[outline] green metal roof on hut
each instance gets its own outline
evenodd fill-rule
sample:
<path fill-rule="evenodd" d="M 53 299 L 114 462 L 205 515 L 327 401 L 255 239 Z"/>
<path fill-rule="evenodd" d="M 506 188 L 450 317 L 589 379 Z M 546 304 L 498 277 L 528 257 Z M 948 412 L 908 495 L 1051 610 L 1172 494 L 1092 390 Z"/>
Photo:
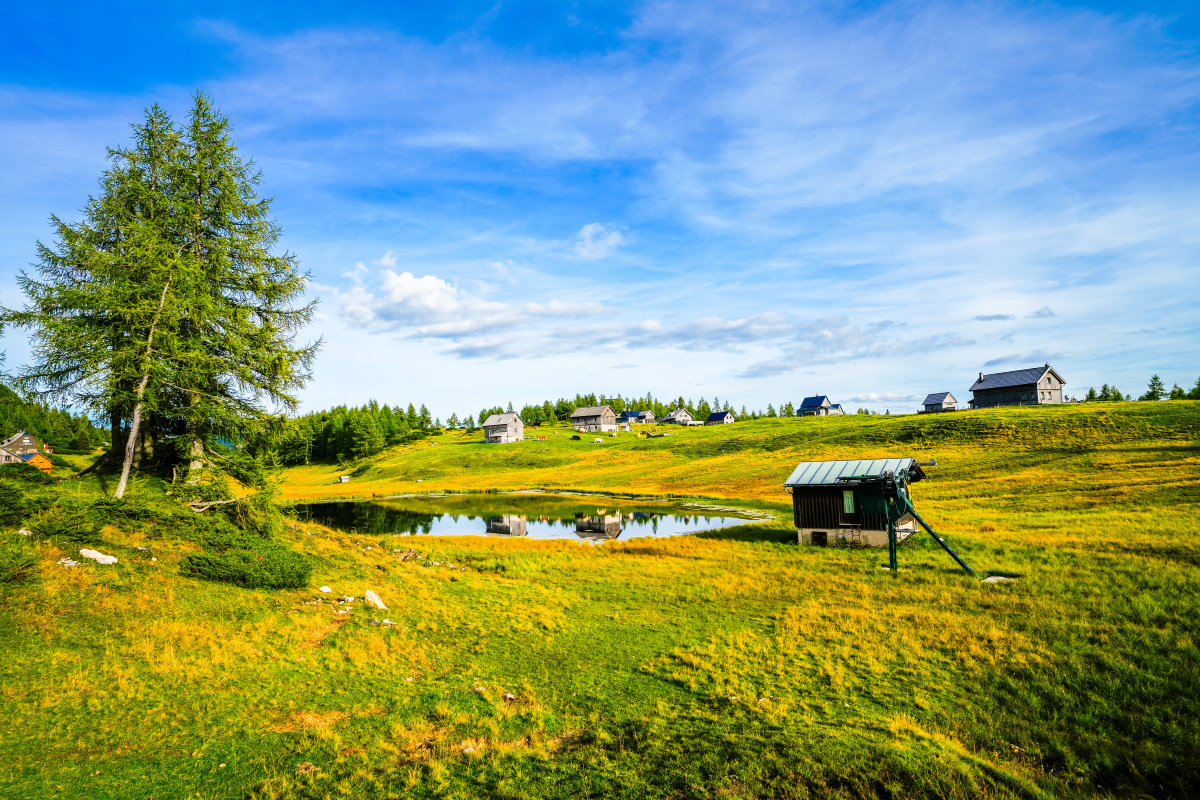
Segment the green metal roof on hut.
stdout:
<path fill-rule="evenodd" d="M 815 461 L 801 462 L 784 483 L 785 486 L 836 486 L 841 478 L 860 477 L 878 478 L 888 471 L 895 473 L 902 469 L 909 470 L 910 482 L 914 482 L 927 476 L 913 457 L 883 459 L 835 461 Z"/>

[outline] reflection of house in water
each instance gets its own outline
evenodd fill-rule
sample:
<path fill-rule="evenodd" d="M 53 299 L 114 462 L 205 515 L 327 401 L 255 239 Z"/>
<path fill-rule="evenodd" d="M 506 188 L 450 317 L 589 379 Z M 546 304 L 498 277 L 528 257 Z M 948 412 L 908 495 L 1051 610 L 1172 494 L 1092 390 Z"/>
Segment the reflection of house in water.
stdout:
<path fill-rule="evenodd" d="M 490 534 L 516 536 L 527 536 L 527 518 L 519 515 L 488 516 L 487 521 L 486 533 Z"/>
<path fill-rule="evenodd" d="M 612 515 L 594 516 L 590 517 L 584 516 L 577 516 L 575 521 L 576 535 L 586 539 L 608 539 L 617 538 L 621 533 L 621 526 L 622 518 L 620 514 Z"/>

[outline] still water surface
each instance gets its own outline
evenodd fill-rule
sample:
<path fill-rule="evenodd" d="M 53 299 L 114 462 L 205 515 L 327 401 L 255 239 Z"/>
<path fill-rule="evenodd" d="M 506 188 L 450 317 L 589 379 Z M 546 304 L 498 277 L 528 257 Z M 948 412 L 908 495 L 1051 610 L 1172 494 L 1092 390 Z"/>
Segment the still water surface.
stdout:
<path fill-rule="evenodd" d="M 364 534 L 419 535 L 449 536 L 466 535 L 520 536 L 536 539 L 581 539 L 595 542 L 621 538 L 677 536 L 745 524 L 751 519 L 731 515 L 725 511 L 708 511 L 662 503 L 638 504 L 635 500 L 600 506 L 595 501 L 585 502 L 559 497 L 538 496 L 526 499 L 511 497 L 490 502 L 486 499 L 404 498 L 373 501 L 313 503 L 296 506 L 296 515 L 339 530 Z"/>

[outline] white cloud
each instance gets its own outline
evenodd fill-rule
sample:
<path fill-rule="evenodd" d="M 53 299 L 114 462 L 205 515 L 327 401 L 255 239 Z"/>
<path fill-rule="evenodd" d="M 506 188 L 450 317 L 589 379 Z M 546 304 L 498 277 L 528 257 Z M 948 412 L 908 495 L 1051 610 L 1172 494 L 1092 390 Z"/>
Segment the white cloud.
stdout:
<path fill-rule="evenodd" d="M 610 251 L 625 242 L 625 238 L 619 231 L 609 230 L 603 225 L 599 223 L 591 223 L 584 226 L 577 235 L 574 250 L 581 257 L 587 259 L 601 259 L 607 256 Z"/>
<path fill-rule="evenodd" d="M 448 340 L 447 352 L 466 354 L 478 351 L 482 346 L 480 337 L 489 337 L 490 346 L 499 347 L 501 340 L 493 338 L 503 335 L 503 341 L 511 343 L 514 334 L 525 333 L 539 323 L 554 319 L 590 317 L 603 312 L 603 306 L 593 302 L 573 302 L 554 299 L 543 302 L 510 303 L 486 300 L 433 275 L 416 276 L 410 272 L 399 273 L 385 268 L 375 287 L 368 286 L 363 279 L 365 273 L 360 270 L 347 274 L 355 279 L 353 285 L 342 291 L 331 289 L 338 299 L 343 317 L 353 326 L 373 332 L 396 332 L 407 338 Z"/>
<path fill-rule="evenodd" d="M 1043 307 L 1029 315 L 1029 318 L 1034 319 L 1040 319 L 1051 318 L 1057 316 L 1053 310 L 1048 306 L 1043 306 Z"/>
<path fill-rule="evenodd" d="M 389 249 L 378 259 L 374 263 L 381 266 L 388 267 L 395 267 L 397 264 L 397 258 L 394 250 Z"/>

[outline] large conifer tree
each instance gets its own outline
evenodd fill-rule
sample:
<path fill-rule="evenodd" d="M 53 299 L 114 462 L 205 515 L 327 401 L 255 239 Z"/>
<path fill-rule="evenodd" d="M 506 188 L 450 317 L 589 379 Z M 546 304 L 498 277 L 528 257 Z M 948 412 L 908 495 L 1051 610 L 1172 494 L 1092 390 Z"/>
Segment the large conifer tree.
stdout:
<path fill-rule="evenodd" d="M 131 148 L 109 150 L 112 167 L 102 176 L 100 196 L 89 199 L 82 222 L 69 224 L 52 217 L 57 240 L 54 246 L 39 245 L 38 279 L 22 274 L 19 281 L 28 298 L 24 310 L 5 312 L 5 320 L 31 330 L 33 358 L 17 379 L 23 389 L 43 398 L 81 405 L 113 418 L 114 448 L 125 451 L 116 496 L 126 491 L 144 418 L 156 419 L 151 435 L 167 436 L 188 460 L 192 478 L 205 463 L 214 437 L 235 441 L 257 423 L 271 420 L 271 411 L 295 409 L 294 393 L 303 383 L 319 343 L 295 345 L 295 334 L 310 320 L 315 301 L 297 306 L 307 281 L 292 255 L 272 252 L 282 231 L 270 216 L 270 201 L 256 196 L 262 176 L 236 153 L 226 120 L 198 93 L 187 125 L 177 127 L 157 105 L 135 129 Z"/>

